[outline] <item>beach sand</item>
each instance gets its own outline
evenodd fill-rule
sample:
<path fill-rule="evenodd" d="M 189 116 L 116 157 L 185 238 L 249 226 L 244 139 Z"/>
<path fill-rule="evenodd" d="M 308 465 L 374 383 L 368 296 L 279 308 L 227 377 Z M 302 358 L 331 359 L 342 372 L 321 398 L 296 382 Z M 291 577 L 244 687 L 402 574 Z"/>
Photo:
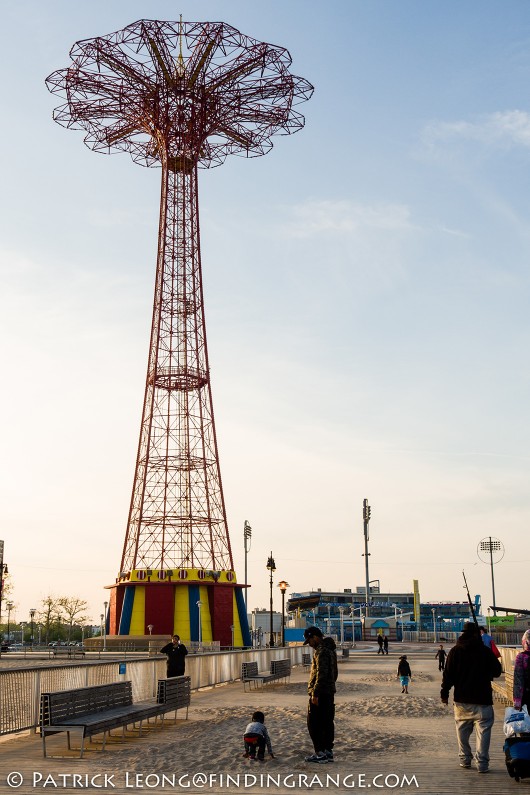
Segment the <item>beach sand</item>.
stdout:
<path fill-rule="evenodd" d="M 139 791 L 222 793 L 226 792 L 273 793 L 326 789 L 338 792 L 355 792 L 366 789 L 396 790 L 438 795 L 471 791 L 488 795 L 530 791 L 530 781 L 519 784 L 509 778 L 504 764 L 502 722 L 505 707 L 497 706 L 490 753 L 492 767 L 487 775 L 459 768 L 452 708 L 443 705 L 439 700 L 440 679 L 434 647 L 395 647 L 383 658 L 368 643 L 362 648 L 350 651 L 350 657 L 340 661 L 337 687 L 335 763 L 324 765 L 306 763 L 303 758 L 313 751 L 306 725 L 308 669 L 294 668 L 289 684 L 275 684 L 245 692 L 241 681 L 193 693 L 188 720 L 179 711 L 179 719 L 160 728 L 152 728 L 140 738 L 130 735 L 125 743 L 112 737 L 102 753 L 99 743 L 91 743 L 82 760 L 67 750 L 65 734 L 53 735 L 47 742 L 53 758 L 43 759 L 40 739 L 33 735 L 7 739 L 0 743 L 0 792 L 14 791 L 5 778 L 10 771 L 20 772 L 25 780 L 16 791 L 98 789 L 120 793 Z M 254 710 L 263 710 L 276 757 L 261 764 L 243 757 L 242 733 Z M 403 694 L 396 673 L 400 653 L 407 653 L 413 674 L 409 695 Z"/>

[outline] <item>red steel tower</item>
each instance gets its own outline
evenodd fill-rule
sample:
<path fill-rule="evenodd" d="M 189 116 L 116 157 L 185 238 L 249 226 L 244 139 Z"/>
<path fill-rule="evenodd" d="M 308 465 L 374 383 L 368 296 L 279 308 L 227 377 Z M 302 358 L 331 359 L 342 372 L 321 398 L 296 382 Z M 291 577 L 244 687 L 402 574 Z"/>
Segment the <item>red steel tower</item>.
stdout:
<path fill-rule="evenodd" d="M 49 90 L 66 98 L 66 103 L 55 110 L 54 119 L 63 126 L 85 131 L 85 143 L 97 152 L 126 151 L 140 165 L 161 167 L 161 192 L 156 277 L 148 364 L 136 467 L 120 571 L 111 591 L 108 627 L 109 635 L 146 635 L 149 625 L 156 635 L 179 634 L 183 639 L 202 642 L 217 640 L 223 645 L 249 645 L 250 641 L 241 584 L 236 583 L 223 494 L 212 403 L 203 298 L 198 205 L 198 169 L 220 165 L 229 153 L 251 157 L 265 154 L 272 146 L 273 133 L 291 134 L 303 127 L 304 119 L 292 106 L 311 97 L 313 86 L 288 72 L 292 60 L 286 49 L 253 40 L 224 23 L 192 23 L 140 20 L 117 32 L 73 44 L 70 65 L 46 78 Z"/>

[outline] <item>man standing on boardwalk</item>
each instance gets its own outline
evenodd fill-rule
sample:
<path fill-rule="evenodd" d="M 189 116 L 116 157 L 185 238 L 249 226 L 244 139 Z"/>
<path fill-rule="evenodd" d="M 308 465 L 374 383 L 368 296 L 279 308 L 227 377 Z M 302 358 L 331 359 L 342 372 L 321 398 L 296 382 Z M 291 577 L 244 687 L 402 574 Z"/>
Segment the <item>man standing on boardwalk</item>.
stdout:
<path fill-rule="evenodd" d="M 334 697 L 336 690 L 335 683 L 338 675 L 336 645 L 331 637 L 324 638 L 319 627 L 311 626 L 304 631 L 304 645 L 308 644 L 313 650 L 313 654 L 308 685 L 309 701 L 307 719 L 308 730 L 314 747 L 314 753 L 307 757 L 304 761 L 322 764 L 334 761 L 333 753 L 334 737 L 334 716 L 335 712 Z"/>
<path fill-rule="evenodd" d="M 464 624 L 463 631 L 456 644 L 449 652 L 443 674 L 441 690 L 441 701 L 447 705 L 450 689 L 454 686 L 454 714 L 459 753 L 460 764 L 461 768 L 471 768 L 472 753 L 469 741 L 473 728 L 476 733 L 476 743 L 475 762 L 479 773 L 487 773 L 489 768 L 489 750 L 492 726 L 494 722 L 494 717 L 491 680 L 500 676 L 502 671 L 501 664 L 490 649 L 483 644 L 476 623 L 468 622 Z"/>
<path fill-rule="evenodd" d="M 186 646 L 182 644 L 178 635 L 173 635 L 170 643 L 166 644 L 159 652 L 167 655 L 167 677 L 183 676 L 185 672 L 185 657 L 188 653 Z"/>

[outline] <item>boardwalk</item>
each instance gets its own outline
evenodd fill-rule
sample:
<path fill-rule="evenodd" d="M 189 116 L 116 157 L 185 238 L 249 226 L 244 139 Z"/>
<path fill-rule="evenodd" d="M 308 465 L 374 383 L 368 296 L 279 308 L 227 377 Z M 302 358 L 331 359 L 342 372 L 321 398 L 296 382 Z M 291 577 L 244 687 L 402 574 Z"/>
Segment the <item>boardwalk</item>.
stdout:
<path fill-rule="evenodd" d="M 296 667 L 290 683 L 245 693 L 240 682 L 193 693 L 189 721 L 179 720 L 175 726 L 152 730 L 142 738 L 110 742 L 103 754 L 94 747 L 82 761 L 67 753 L 64 734 L 49 739 L 50 749 L 58 758 L 43 760 L 39 737 L 28 735 L 0 742 L 0 794 L 14 789 L 7 784 L 8 772 L 22 773 L 24 780 L 17 793 L 34 793 L 41 788 L 57 790 L 96 789 L 120 793 L 142 790 L 161 792 L 269 792 L 281 795 L 298 791 L 326 789 L 337 792 L 356 792 L 367 789 L 395 790 L 434 795 L 467 792 L 488 795 L 530 791 L 530 783 L 518 784 L 508 777 L 503 759 L 502 706 L 497 707 L 491 750 L 491 771 L 485 775 L 459 768 L 452 710 L 439 702 L 440 677 L 434 657 L 435 647 L 405 647 L 414 674 L 409 696 L 403 695 L 395 675 L 400 649 L 396 644 L 384 658 L 369 647 L 351 652 L 349 659 L 340 662 L 337 699 L 335 763 L 311 766 L 302 760 L 311 750 L 305 725 L 307 671 Z M 253 710 L 263 709 L 277 758 L 267 761 L 257 769 L 241 756 L 241 733 Z"/>

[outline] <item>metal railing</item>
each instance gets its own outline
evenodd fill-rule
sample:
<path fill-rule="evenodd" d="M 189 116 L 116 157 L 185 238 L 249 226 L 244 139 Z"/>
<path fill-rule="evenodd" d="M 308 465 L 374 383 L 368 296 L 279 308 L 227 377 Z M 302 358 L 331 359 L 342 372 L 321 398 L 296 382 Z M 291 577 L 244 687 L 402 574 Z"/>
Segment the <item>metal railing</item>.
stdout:
<path fill-rule="evenodd" d="M 127 658 L 78 663 L 72 662 L 61 665 L 14 669 L 0 671 L 0 735 L 38 728 L 41 693 L 109 683 L 122 680 L 132 682 L 133 701 L 149 699 L 156 695 L 157 681 L 166 676 L 166 660 L 161 654 L 158 658 Z M 241 677 L 241 662 L 257 661 L 259 670 L 268 669 L 272 660 L 289 658 L 293 666 L 302 664 L 303 646 L 297 646 L 189 655 L 186 659 L 186 674 L 190 676 L 192 690 L 233 681 Z"/>

